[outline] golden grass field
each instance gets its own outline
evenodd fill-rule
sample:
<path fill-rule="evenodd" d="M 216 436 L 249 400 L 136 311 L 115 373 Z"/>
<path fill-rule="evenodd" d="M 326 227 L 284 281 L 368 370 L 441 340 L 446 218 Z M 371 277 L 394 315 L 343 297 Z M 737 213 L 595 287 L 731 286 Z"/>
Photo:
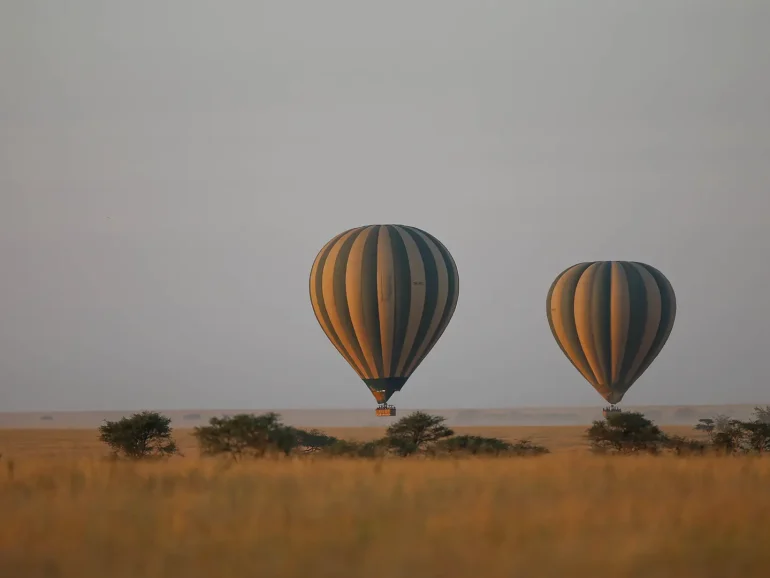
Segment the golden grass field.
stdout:
<path fill-rule="evenodd" d="M 131 578 L 319 577 L 426 578 L 587 576 L 710 578 L 769 576 L 770 556 L 770 460 L 745 458 L 602 458 L 590 455 L 581 441 L 582 427 L 533 428 L 455 428 L 462 433 L 481 433 L 514 439 L 528 436 L 554 450 L 554 454 L 535 458 L 432 460 L 340 460 L 299 458 L 235 464 L 198 457 L 188 431 L 176 432 L 186 457 L 159 463 L 118 463 L 101 459 L 105 453 L 92 430 L 0 430 L 0 577 Z M 326 430 L 334 435 L 362 439 L 379 435 L 380 430 Z M 673 433 L 692 433 L 689 428 L 663 428 Z"/>

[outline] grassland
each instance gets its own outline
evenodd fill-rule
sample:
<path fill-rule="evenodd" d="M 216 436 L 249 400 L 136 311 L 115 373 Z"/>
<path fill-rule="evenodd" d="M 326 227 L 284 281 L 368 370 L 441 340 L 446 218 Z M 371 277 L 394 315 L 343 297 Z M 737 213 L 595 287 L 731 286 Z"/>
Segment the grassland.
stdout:
<path fill-rule="evenodd" d="M 527 459 L 399 460 L 370 461 L 293 459 L 235 464 L 197 458 L 188 432 L 179 432 L 180 443 L 189 456 L 162 463 L 129 464 L 106 461 L 92 430 L 0 431 L 0 570 L 0 576 L 18 577 L 101 578 L 222 578 L 234 576 L 279 577 L 547 577 L 551 576 L 688 577 L 767 576 L 770 558 L 770 460 L 743 458 L 601 458 L 589 455 L 581 445 L 581 428 L 467 428 L 469 433 L 484 433 L 514 439 L 529 435 L 557 451 L 552 455 Z M 329 430 L 332 434 L 363 439 L 379 435 L 377 430 Z"/>
<path fill-rule="evenodd" d="M 74 459 L 99 457 L 106 454 L 105 446 L 99 442 L 97 429 L 0 429 L 0 453 L 12 458 L 63 458 Z M 588 446 L 584 438 L 585 426 L 504 426 L 480 427 L 457 427 L 453 428 L 456 433 L 497 437 L 510 441 L 526 438 L 545 446 L 555 453 L 587 450 Z M 362 440 L 376 439 L 385 433 L 385 428 L 348 427 L 322 428 L 326 433 L 343 439 Z M 197 456 L 197 447 L 191 429 L 176 429 L 173 434 L 183 453 L 189 456 Z M 689 436 L 696 434 L 690 426 L 669 426 L 664 428 L 669 433 Z"/>

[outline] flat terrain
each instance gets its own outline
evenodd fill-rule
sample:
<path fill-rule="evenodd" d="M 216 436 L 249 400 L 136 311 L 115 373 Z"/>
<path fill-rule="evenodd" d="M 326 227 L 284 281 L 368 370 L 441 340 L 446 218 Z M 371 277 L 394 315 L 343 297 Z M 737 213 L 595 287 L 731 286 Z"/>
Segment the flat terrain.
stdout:
<path fill-rule="evenodd" d="M 203 578 L 239 576 L 399 578 L 405 576 L 432 578 L 586 577 L 595 576 L 682 578 L 765 577 L 770 566 L 770 460 L 753 458 L 599 457 L 588 453 L 583 436 L 586 426 L 530 427 L 456 427 L 455 431 L 515 439 L 529 438 L 550 448 L 554 454 L 532 458 L 422 460 L 418 459 L 353 460 L 347 459 L 289 458 L 241 462 L 199 458 L 190 429 L 174 430 L 185 456 L 163 462 L 133 463 L 110 461 L 95 429 L 0 429 L 0 576 L 35 578 Z M 384 428 L 323 428 L 332 435 L 349 439 L 371 439 L 382 435 Z M 662 426 L 666 432 L 693 435 L 692 426 Z"/>
<path fill-rule="evenodd" d="M 60 429 L 0 429 L 0 453 L 7 458 L 78 459 L 103 457 L 108 453 L 105 447 L 98 439 L 97 429 Z M 588 447 L 584 438 L 585 426 L 515 426 L 509 427 L 498 426 L 494 427 L 454 427 L 456 434 L 470 434 L 497 437 L 510 441 L 526 438 L 545 446 L 555 453 L 586 451 Z M 367 440 L 379 438 L 385 433 L 385 428 L 322 428 L 326 433 L 342 439 L 359 440 Z M 198 457 L 198 450 L 190 428 L 174 430 L 174 436 L 181 450 L 188 457 Z M 663 426 L 666 432 L 685 436 L 696 437 L 696 432 L 689 426 Z"/>
<path fill-rule="evenodd" d="M 32 578 L 200 578 L 247 576 L 336 578 L 341 577 L 393 578 L 411 576 L 430 578 L 590 577 L 686 578 L 765 577 L 770 563 L 770 460 L 702 458 L 599 458 L 578 451 L 533 458 L 438 460 L 269 460 L 237 463 L 191 458 L 144 464 L 116 463 L 103 460 L 31 457 L 37 452 L 32 446 L 25 458 L 0 460 L 0 576 Z"/>

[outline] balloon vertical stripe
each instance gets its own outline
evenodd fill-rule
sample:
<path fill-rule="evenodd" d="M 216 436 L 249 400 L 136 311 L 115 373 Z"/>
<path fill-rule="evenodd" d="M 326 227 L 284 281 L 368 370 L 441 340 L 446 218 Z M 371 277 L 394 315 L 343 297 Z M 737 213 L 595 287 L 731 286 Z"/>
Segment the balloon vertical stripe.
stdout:
<path fill-rule="evenodd" d="M 383 361 L 380 324 L 380 317 L 378 305 L 378 267 L 377 263 L 378 243 L 380 226 L 375 226 L 367 229 L 367 238 L 360 265 L 361 276 L 360 291 L 363 308 L 364 333 L 366 337 L 365 351 L 369 351 L 373 365 L 372 370 L 377 375 L 383 375 Z"/>
<path fill-rule="evenodd" d="M 364 377 L 360 370 L 343 346 L 341 341 L 331 321 L 327 308 L 323 292 L 323 273 L 330 253 L 335 243 L 348 232 L 345 232 L 332 239 L 321 251 L 317 257 L 312 270 L 310 279 L 311 287 L 310 295 L 313 308 L 320 325 L 335 347 L 345 359 L 351 365 L 361 378 Z"/>
<path fill-rule="evenodd" d="M 574 292 L 581 275 L 588 268 L 589 264 L 581 264 L 570 268 L 562 273 L 553 284 L 549 293 L 548 301 L 550 305 L 547 312 L 552 331 L 560 347 L 570 361 L 589 382 L 595 383 L 595 377 L 582 350 L 574 321 Z"/>
<path fill-rule="evenodd" d="M 385 375 L 391 373 L 392 359 L 394 359 L 393 348 L 395 329 L 395 271 L 394 256 L 391 246 L 390 234 L 387 227 L 381 226 L 379 230 L 376 259 L 377 281 L 377 306 L 379 318 L 382 369 L 379 375 Z"/>
<path fill-rule="evenodd" d="M 434 245 L 441 255 L 442 259 L 437 259 L 437 264 L 440 260 L 443 264 L 441 268 L 440 279 L 446 274 L 447 282 L 447 300 L 445 301 L 438 326 L 423 353 L 418 356 L 416 360 L 418 364 L 433 348 L 446 329 L 456 309 L 459 296 L 459 274 L 455 263 L 451 255 L 447 249 L 439 240 L 428 233 L 412 227 L 406 227 L 411 231 L 417 234 L 421 234 L 428 238 Z"/>

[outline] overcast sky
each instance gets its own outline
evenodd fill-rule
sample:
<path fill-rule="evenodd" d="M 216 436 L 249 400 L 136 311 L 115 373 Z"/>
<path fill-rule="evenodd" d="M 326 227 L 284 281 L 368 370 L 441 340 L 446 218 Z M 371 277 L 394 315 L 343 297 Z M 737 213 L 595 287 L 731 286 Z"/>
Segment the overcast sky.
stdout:
<path fill-rule="evenodd" d="M 637 260 L 656 266 L 671 280 L 678 299 L 678 316 L 666 348 L 624 399 L 625 404 L 770 403 L 770 74 L 770 3 L 765 0 L 490 1 L 240 0 L 4 0 L 0 13 L 0 411 L 159 408 L 368 408 L 375 400 L 319 328 L 308 298 L 308 276 L 316 253 L 331 237 L 348 228 L 369 223 L 402 223 L 426 229 L 448 246 L 459 268 L 460 294 L 456 313 L 439 343 L 392 402 L 397 406 L 435 408 L 534 405 L 603 405 L 603 401 L 561 353 L 548 328 L 544 303 L 551 281 L 566 267 L 585 260 Z"/>

